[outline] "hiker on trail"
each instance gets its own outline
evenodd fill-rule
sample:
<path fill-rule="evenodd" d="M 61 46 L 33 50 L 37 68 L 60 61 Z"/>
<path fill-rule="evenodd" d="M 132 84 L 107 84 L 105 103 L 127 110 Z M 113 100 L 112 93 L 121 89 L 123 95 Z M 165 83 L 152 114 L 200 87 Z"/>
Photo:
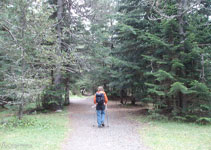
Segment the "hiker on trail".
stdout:
<path fill-rule="evenodd" d="M 94 104 L 96 104 L 97 119 L 98 127 L 104 127 L 105 113 L 106 106 L 108 102 L 108 99 L 106 93 L 105 94 L 104 90 L 102 86 L 99 86 L 94 98 Z"/>

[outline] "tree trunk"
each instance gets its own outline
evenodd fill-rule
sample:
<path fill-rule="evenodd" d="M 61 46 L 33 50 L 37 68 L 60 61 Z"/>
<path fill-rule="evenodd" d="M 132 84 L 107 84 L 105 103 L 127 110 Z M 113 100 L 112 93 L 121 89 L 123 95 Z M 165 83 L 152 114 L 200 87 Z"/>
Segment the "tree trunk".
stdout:
<path fill-rule="evenodd" d="M 205 83 L 206 79 L 205 78 L 205 70 L 204 65 L 205 63 L 204 58 L 204 54 L 201 54 L 201 64 L 202 70 L 201 68 L 200 78 L 203 83 Z"/>
<path fill-rule="evenodd" d="M 182 103 L 183 101 L 182 107 L 183 105 L 182 110 L 184 113 L 187 111 L 187 102 L 185 98 L 183 98 L 183 99 Z"/>
<path fill-rule="evenodd" d="M 124 104 L 123 101 L 123 97 L 120 97 L 120 103 L 123 104 Z"/>
<path fill-rule="evenodd" d="M 67 106 L 71 103 L 69 101 L 69 97 L 70 91 L 69 93 L 70 89 L 70 84 L 69 86 L 70 82 L 69 81 L 69 77 L 66 77 L 65 88 L 65 100 L 64 105 Z"/>
<path fill-rule="evenodd" d="M 136 100 L 135 97 L 132 97 L 131 102 L 132 105 L 135 105 L 136 104 Z"/>
<path fill-rule="evenodd" d="M 186 8 L 187 6 L 187 0 L 180 0 L 179 4 L 179 8 L 177 13 L 179 13 L 177 14 L 181 16 L 178 18 L 179 24 L 179 33 L 181 36 L 181 41 L 183 41 L 185 37 L 184 24 L 184 15 L 182 15 L 183 11 L 188 8 Z"/>
<path fill-rule="evenodd" d="M 63 0 L 58 0 L 57 3 L 58 7 L 57 14 L 57 18 L 59 23 L 57 25 L 57 32 L 58 36 L 57 43 L 58 46 L 57 47 L 56 53 L 59 58 L 61 56 L 62 40 L 62 34 L 61 23 L 62 19 L 63 7 Z M 54 83 L 56 87 L 60 85 L 61 83 L 61 64 L 59 61 L 56 65 L 56 68 L 55 79 Z"/>
<path fill-rule="evenodd" d="M 180 91 L 178 94 L 179 98 L 179 105 L 183 112 L 186 112 L 186 101 L 183 97 L 183 95 Z"/>
<path fill-rule="evenodd" d="M 21 120 L 23 116 L 23 104 L 22 102 L 19 106 L 18 117 L 19 120 Z"/>
<path fill-rule="evenodd" d="M 57 0 L 57 4 L 58 8 L 57 13 L 58 24 L 57 25 L 57 33 L 58 37 L 57 42 L 57 46 L 56 53 L 58 57 L 61 57 L 62 40 L 62 30 L 61 26 L 63 10 L 63 0 Z M 58 93 L 55 98 L 56 98 L 58 102 L 59 103 L 54 105 L 57 105 L 57 109 L 61 109 L 62 107 L 62 103 L 61 86 L 61 62 L 57 62 L 56 65 L 56 69 L 54 73 L 54 82 L 55 90 L 59 91 L 59 95 Z"/>
<path fill-rule="evenodd" d="M 51 82 L 53 86 L 54 83 L 54 73 L 52 68 L 51 73 Z"/>
<path fill-rule="evenodd" d="M 57 32 L 58 36 L 57 43 L 58 44 L 56 53 L 59 58 L 61 55 L 62 39 L 61 40 L 62 36 L 61 21 L 62 21 L 63 5 L 63 0 L 58 0 L 57 3 L 58 8 L 57 13 L 57 17 L 59 24 L 58 22 L 57 28 Z M 56 65 L 56 67 L 55 78 L 54 83 L 56 87 L 60 85 L 61 81 L 61 64 L 59 61 Z"/>
<path fill-rule="evenodd" d="M 124 104 L 124 98 L 126 98 L 126 96 L 127 96 L 125 91 L 122 89 L 121 88 L 120 95 L 120 103 L 123 104 Z"/>
<path fill-rule="evenodd" d="M 18 118 L 21 119 L 22 119 L 23 115 L 24 98 L 25 91 L 24 87 L 25 69 L 25 52 L 24 45 L 21 44 L 20 51 L 21 49 L 21 58 L 22 62 L 21 71 L 22 69 L 21 74 L 21 89 L 22 95 L 20 101 L 18 113 Z M 20 19 L 22 23 L 21 26 L 22 24 L 21 33 L 21 38 L 24 42 L 24 33 L 26 26 L 26 8 L 23 6 L 21 9 L 22 14 Z"/>
<path fill-rule="evenodd" d="M 173 99 L 173 111 L 176 112 L 177 108 L 177 104 L 176 99 L 173 95 L 171 98 Z"/>
<path fill-rule="evenodd" d="M 187 2 L 189 1 L 185 0 L 180 0 L 179 5 L 179 7 L 178 12 L 177 12 L 180 17 L 178 18 L 179 28 L 180 39 L 180 43 L 184 43 L 186 32 L 185 34 L 184 25 L 184 14 L 182 14 L 185 9 L 186 11 L 187 7 Z M 178 94 L 179 98 L 179 107 L 183 110 L 181 111 L 185 111 L 186 109 L 186 103 L 184 99 L 183 100 L 183 95 L 180 91 Z M 182 49 L 185 51 L 185 47 L 183 45 Z"/>
<path fill-rule="evenodd" d="M 18 115 L 19 120 L 22 119 L 23 113 L 24 98 L 25 91 L 24 86 L 24 75 L 25 63 L 25 59 L 24 61 L 25 57 L 25 53 L 23 48 L 21 48 L 22 50 L 22 84 L 21 82 L 22 95 L 20 101 Z"/>

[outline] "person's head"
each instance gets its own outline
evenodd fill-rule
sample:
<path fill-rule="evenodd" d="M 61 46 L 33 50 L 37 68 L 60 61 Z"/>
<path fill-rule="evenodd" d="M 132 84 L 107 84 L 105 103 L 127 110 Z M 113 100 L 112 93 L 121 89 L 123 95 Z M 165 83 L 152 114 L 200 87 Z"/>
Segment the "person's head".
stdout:
<path fill-rule="evenodd" d="M 98 91 L 104 91 L 103 86 L 99 86 L 98 89 Z"/>

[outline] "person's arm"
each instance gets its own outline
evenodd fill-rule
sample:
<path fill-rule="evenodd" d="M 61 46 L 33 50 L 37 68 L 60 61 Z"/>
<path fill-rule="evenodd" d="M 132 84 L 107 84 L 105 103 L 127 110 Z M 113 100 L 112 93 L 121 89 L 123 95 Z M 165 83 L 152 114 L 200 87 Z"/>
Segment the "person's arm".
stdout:
<path fill-rule="evenodd" d="M 108 103 L 108 99 L 106 93 L 104 91 L 105 103 L 106 105 Z"/>
<path fill-rule="evenodd" d="M 94 104 L 96 104 L 96 95 L 95 93 L 94 100 Z"/>

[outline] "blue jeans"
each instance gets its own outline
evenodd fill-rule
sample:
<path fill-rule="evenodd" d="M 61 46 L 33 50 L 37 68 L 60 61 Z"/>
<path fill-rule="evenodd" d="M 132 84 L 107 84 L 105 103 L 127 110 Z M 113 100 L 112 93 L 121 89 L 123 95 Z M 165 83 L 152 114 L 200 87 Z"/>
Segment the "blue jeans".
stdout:
<path fill-rule="evenodd" d="M 105 110 L 96 110 L 97 114 L 97 120 L 98 126 L 100 126 L 104 123 L 105 115 Z"/>

